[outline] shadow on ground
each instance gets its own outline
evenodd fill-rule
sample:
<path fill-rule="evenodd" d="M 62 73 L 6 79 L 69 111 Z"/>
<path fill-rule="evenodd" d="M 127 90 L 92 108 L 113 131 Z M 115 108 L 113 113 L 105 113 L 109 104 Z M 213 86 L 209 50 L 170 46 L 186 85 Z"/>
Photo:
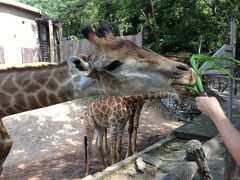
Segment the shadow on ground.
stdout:
<path fill-rule="evenodd" d="M 37 179 L 72 179 L 85 177 L 85 163 L 82 139 L 84 135 L 82 120 L 82 115 L 84 107 L 77 102 L 68 102 L 62 104 L 25 113 L 5 118 L 5 122 L 6 126 L 14 140 L 14 145 L 8 158 L 4 166 L 2 179 L 6 180 Z M 169 134 L 171 130 L 181 125 L 181 123 L 161 117 L 161 114 L 151 107 L 147 109 L 144 108 L 141 115 L 137 146 L 137 152 L 155 143 Z M 91 165 L 91 174 L 102 170 L 102 168 L 95 149 L 93 150 L 93 159 Z M 127 146 L 127 132 L 125 132 L 123 139 L 123 147 L 128 147 Z M 123 149 L 122 157 L 124 157 L 126 153 L 126 148 Z M 109 159 L 108 164 L 110 165 Z"/>

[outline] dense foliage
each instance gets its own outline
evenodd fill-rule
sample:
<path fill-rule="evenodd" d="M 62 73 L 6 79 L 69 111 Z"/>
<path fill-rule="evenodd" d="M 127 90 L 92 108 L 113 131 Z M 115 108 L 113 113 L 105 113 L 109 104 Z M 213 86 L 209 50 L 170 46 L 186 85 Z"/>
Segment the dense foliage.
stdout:
<path fill-rule="evenodd" d="M 197 53 L 197 49 L 201 40 L 202 42 L 202 50 L 206 52 L 210 52 L 215 50 L 220 47 L 223 43 L 229 39 L 229 22 L 232 17 L 239 18 L 240 16 L 240 5 L 239 0 L 152 0 L 145 1 L 141 0 L 134 0 L 132 1 L 126 0 L 56 0 L 18 0 L 41 9 L 50 16 L 63 20 L 64 24 L 64 35 L 73 38 L 81 38 L 80 29 L 84 26 L 89 24 L 96 27 L 102 24 L 108 24 L 115 32 L 115 33 L 120 35 L 137 33 L 144 28 L 150 30 L 150 35 L 147 42 L 147 45 L 157 51 L 160 51 L 164 53 L 169 53 L 186 52 Z M 239 22 L 237 27 L 240 27 Z"/>

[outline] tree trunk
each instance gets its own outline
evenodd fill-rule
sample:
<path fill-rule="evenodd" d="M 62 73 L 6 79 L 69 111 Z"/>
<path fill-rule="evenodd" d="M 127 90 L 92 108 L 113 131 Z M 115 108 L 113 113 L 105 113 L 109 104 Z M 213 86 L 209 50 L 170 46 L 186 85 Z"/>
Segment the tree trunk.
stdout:
<path fill-rule="evenodd" d="M 196 162 L 198 166 L 198 170 L 197 171 L 200 178 L 200 179 L 205 180 L 211 180 L 213 179 L 209 168 L 207 162 L 205 154 L 203 150 L 203 148 L 200 141 L 196 140 L 191 140 L 186 143 L 186 158 L 188 161 L 192 161 Z"/>

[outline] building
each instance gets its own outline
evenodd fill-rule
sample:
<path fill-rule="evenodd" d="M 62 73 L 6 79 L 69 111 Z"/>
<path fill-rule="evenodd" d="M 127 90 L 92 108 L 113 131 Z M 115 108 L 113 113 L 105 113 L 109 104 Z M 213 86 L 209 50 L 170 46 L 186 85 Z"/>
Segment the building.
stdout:
<path fill-rule="evenodd" d="M 44 61 L 51 62 L 58 62 L 60 57 L 60 45 L 62 37 L 62 23 L 55 19 L 50 18 L 39 9 L 11 0 L 0 0 L 0 54 L 0 64 L 19 64 L 24 63 Z"/>

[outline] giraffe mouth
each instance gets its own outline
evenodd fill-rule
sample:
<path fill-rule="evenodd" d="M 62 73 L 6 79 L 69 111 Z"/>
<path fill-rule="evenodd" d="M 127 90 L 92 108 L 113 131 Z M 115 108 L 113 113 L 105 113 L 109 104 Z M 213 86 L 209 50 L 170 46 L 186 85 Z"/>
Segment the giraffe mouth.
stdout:
<path fill-rule="evenodd" d="M 195 74 L 193 70 L 191 68 L 190 71 L 187 73 L 186 73 L 179 77 L 172 78 L 171 80 L 171 84 L 172 86 L 175 85 L 173 86 L 180 85 L 178 86 L 183 85 L 194 85 L 196 83 Z"/>

